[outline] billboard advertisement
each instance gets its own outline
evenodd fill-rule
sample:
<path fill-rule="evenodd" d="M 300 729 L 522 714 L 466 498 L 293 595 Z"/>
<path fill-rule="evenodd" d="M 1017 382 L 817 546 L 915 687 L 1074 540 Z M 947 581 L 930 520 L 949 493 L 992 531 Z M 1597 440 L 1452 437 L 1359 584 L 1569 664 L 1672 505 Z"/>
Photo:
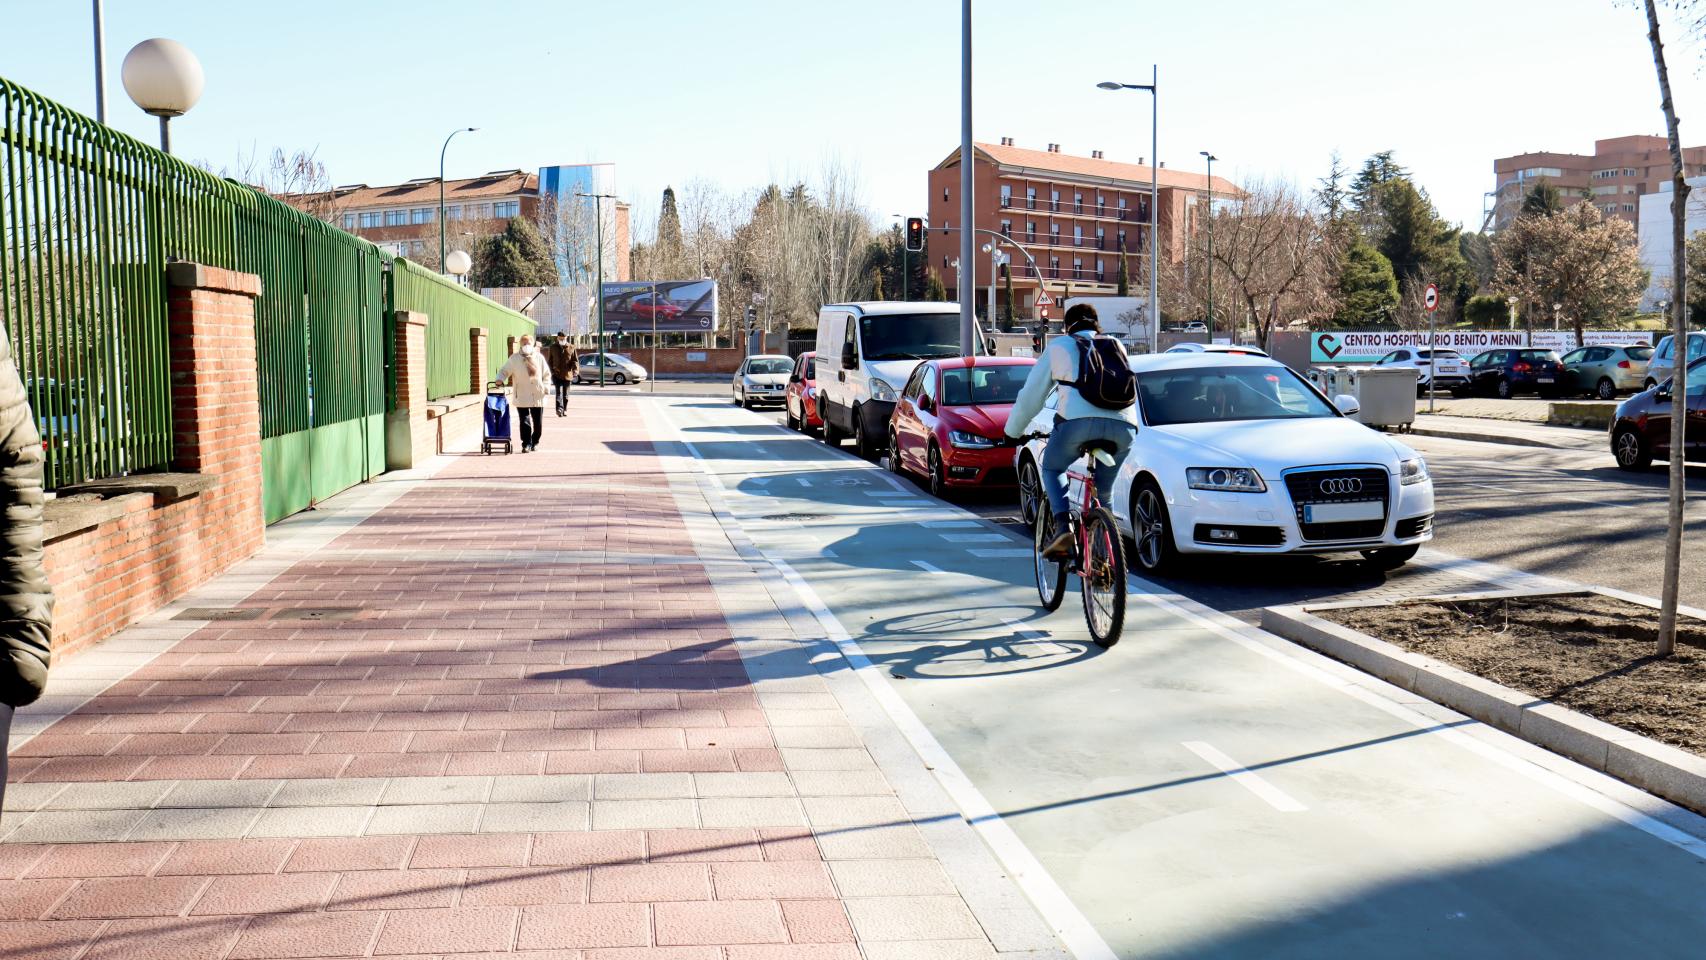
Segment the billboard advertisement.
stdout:
<path fill-rule="evenodd" d="M 606 331 L 632 333 L 667 332 L 714 332 L 718 329 L 717 312 L 717 282 L 711 279 L 686 281 L 606 282 L 602 287 Z"/>
<path fill-rule="evenodd" d="M 1312 333 L 1310 338 L 1311 362 L 1337 364 L 1372 363 L 1396 349 L 1426 347 L 1429 334 L 1425 331 L 1337 331 Z M 1437 331 L 1433 338 L 1436 348 L 1455 350 L 1467 358 L 1489 349 L 1533 347 L 1565 352 L 1578 346 L 1573 331 L 1536 330 L 1531 345 L 1524 331 L 1454 331 Z M 1654 336 L 1648 331 L 1613 331 L 1584 331 L 1587 345 L 1651 345 Z"/>

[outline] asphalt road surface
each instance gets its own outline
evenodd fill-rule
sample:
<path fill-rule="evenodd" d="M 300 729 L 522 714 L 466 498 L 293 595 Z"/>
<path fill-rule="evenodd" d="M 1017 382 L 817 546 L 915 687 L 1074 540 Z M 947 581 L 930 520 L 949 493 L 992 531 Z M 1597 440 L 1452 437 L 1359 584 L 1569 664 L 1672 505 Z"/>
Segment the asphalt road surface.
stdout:
<path fill-rule="evenodd" d="M 883 708 L 943 756 L 938 776 L 965 778 L 959 808 L 1082 957 L 1211 960 L 1344 957 L 1505 959 L 1698 956 L 1706 929 L 1698 895 L 1706 821 L 1135 579 L 1124 643 L 1104 653 L 1089 643 L 1076 594 L 1052 615 L 1038 610 L 1028 548 L 1003 527 L 949 505 L 869 464 L 718 400 L 677 397 L 647 412 L 682 469 L 698 470 L 721 525 L 760 549 L 778 586 L 843 654 L 818 657 L 817 671 L 853 670 L 891 694 Z M 1313 590 L 1330 590 L 1334 574 L 1322 567 Z M 1003 505 L 973 504 L 979 512 L 1000 513 Z"/>

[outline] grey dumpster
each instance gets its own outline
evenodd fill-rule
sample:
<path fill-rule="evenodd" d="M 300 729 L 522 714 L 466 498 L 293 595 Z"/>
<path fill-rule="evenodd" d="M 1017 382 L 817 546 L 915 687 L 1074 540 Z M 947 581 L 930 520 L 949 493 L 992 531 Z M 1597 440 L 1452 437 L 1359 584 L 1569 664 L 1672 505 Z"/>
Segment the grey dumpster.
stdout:
<path fill-rule="evenodd" d="M 1406 367 L 1358 367 L 1348 369 L 1348 389 L 1344 391 L 1356 397 L 1361 410 L 1353 418 L 1368 426 L 1406 427 L 1414 422 L 1416 410 L 1416 393 L 1418 370 Z"/>

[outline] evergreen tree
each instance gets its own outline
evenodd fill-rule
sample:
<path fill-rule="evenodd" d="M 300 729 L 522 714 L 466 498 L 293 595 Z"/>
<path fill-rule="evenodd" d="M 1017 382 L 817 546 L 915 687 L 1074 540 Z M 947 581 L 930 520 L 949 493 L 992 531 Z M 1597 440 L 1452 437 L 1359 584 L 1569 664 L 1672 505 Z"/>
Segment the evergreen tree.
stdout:
<path fill-rule="evenodd" d="M 1011 329 L 1015 322 L 1015 299 L 1012 281 L 1012 272 L 1010 263 L 1004 263 L 1001 267 L 1006 299 L 1004 318 L 1006 326 Z"/>
<path fill-rule="evenodd" d="M 1315 193 L 1315 199 L 1329 223 L 1337 223 L 1344 217 L 1351 201 L 1350 195 L 1345 186 L 1344 181 L 1348 173 L 1338 152 L 1334 151 L 1331 155 L 1330 168 L 1328 174 L 1318 180 L 1318 187 Z M 1387 153 L 1388 161 L 1391 153 Z"/>
<path fill-rule="evenodd" d="M 1389 260 L 1404 292 L 1423 275 L 1429 277 L 1441 287 L 1443 294 L 1460 301 L 1473 293 L 1468 279 L 1470 272 L 1458 248 L 1460 231 L 1440 218 L 1431 201 L 1406 178 L 1399 177 L 1381 184 L 1376 190 L 1376 202 L 1383 215 L 1385 230 L 1374 245 Z"/>
<path fill-rule="evenodd" d="M 945 287 L 937 275 L 931 272 L 927 277 L 924 290 L 924 300 L 932 302 L 945 302 L 947 299 Z"/>
<path fill-rule="evenodd" d="M 559 283 L 557 270 L 545 243 L 532 223 L 524 217 L 511 218 L 504 231 L 478 245 L 479 255 L 475 257 L 475 270 L 471 271 L 469 282 L 473 288 L 503 287 L 550 286 Z"/>
<path fill-rule="evenodd" d="M 1331 321 L 1337 326 L 1347 328 L 1389 325 L 1399 302 L 1399 288 L 1392 264 L 1384 254 L 1358 238 L 1346 250 L 1341 259 L 1336 291 L 1339 307 Z"/>
<path fill-rule="evenodd" d="M 1544 177 L 1538 180 L 1525 196 L 1520 209 L 1519 216 L 1546 216 L 1563 211 L 1564 205 L 1561 192 Z"/>
<path fill-rule="evenodd" d="M 667 187 L 663 190 L 657 235 L 657 243 L 660 255 L 665 263 L 673 264 L 682 249 L 682 234 L 676 198 L 672 187 Z"/>
<path fill-rule="evenodd" d="M 1122 297 L 1129 296 L 1129 272 L 1128 261 L 1123 242 L 1118 246 L 1117 273 L 1116 277 L 1117 295 Z"/>

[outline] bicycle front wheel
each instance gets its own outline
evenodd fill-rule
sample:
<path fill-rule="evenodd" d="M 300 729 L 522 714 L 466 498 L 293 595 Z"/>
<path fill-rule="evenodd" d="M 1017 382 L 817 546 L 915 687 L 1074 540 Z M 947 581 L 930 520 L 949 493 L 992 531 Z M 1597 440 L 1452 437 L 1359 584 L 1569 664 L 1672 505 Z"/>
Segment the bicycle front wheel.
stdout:
<path fill-rule="evenodd" d="M 1084 517 L 1086 551 L 1081 592 L 1087 622 L 1093 640 L 1103 648 L 1112 647 L 1120 638 L 1123 627 L 1126 599 L 1127 569 L 1122 540 L 1113 516 L 1107 509 L 1098 507 Z"/>
<path fill-rule="evenodd" d="M 1047 611 L 1056 611 L 1063 601 L 1068 573 L 1068 564 L 1062 561 L 1045 558 L 1043 552 L 1052 516 L 1047 501 L 1042 499 L 1038 506 L 1033 529 L 1035 578 L 1042 606 Z"/>

